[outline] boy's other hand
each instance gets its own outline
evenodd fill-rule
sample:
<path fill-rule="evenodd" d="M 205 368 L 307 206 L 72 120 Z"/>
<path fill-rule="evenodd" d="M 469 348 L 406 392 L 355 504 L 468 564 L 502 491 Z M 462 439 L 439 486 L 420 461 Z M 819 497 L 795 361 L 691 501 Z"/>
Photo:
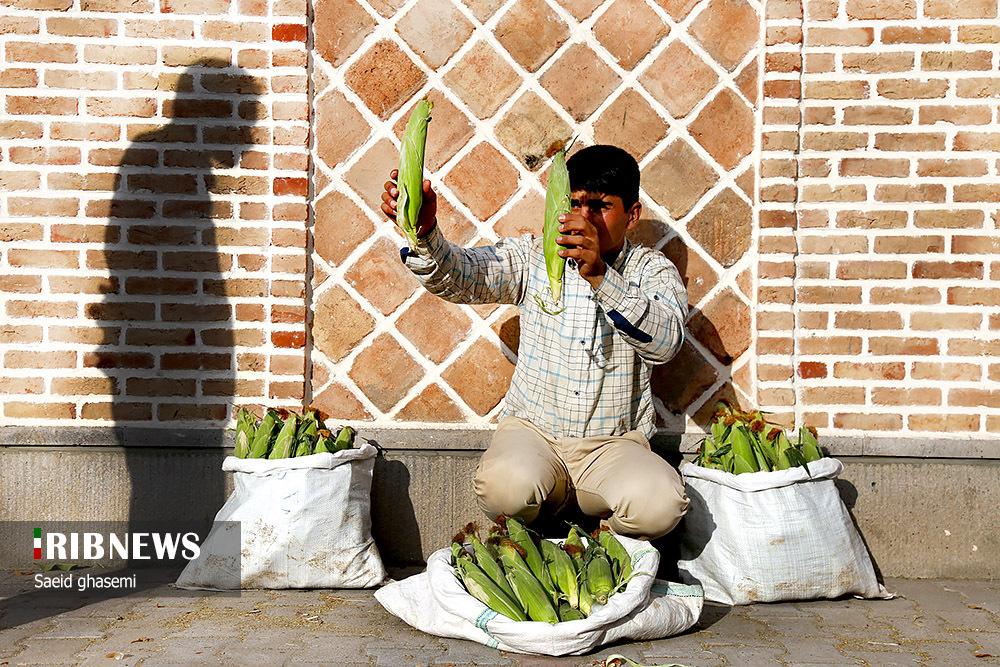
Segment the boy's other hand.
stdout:
<path fill-rule="evenodd" d="M 606 270 L 606 265 L 601 256 L 599 237 L 597 229 L 586 217 L 580 213 L 570 212 L 559 217 L 560 222 L 559 231 L 561 235 L 556 238 L 557 243 L 567 247 L 558 251 L 559 256 L 575 260 L 580 274 L 596 290 L 603 280 Z"/>
<path fill-rule="evenodd" d="M 436 194 L 432 188 L 429 180 L 423 180 L 423 202 L 418 217 L 416 228 L 418 238 L 426 235 L 436 225 Z M 389 219 L 396 222 L 396 216 L 397 200 L 399 193 L 396 182 L 398 175 L 398 169 L 393 169 L 390 173 L 390 180 L 385 182 L 384 191 L 381 196 L 381 209 L 384 215 Z"/>

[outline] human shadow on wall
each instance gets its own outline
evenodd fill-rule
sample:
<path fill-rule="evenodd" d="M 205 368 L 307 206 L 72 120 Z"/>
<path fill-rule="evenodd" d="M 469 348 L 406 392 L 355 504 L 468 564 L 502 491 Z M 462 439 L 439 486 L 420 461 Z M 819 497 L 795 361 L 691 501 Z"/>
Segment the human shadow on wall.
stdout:
<path fill-rule="evenodd" d="M 208 525 L 225 499 L 226 482 L 221 466 L 226 423 L 236 396 L 235 307 L 227 298 L 227 276 L 243 259 L 225 247 L 252 244 L 240 236 L 243 184 L 238 175 L 218 173 L 262 159 L 249 151 L 267 138 L 265 130 L 253 126 L 267 111 L 257 98 L 267 90 L 267 83 L 225 60 L 201 59 L 179 73 L 160 73 L 156 84 L 174 91 L 173 99 L 164 99 L 160 112 L 165 121 L 129 125 L 129 147 L 120 155 L 118 188 L 105 213 L 108 219 L 103 260 L 111 280 L 94 316 L 105 329 L 105 344 L 95 355 L 95 365 L 104 369 L 115 391 L 109 415 L 122 446 L 132 490 L 128 515 L 130 524 Z"/>
<path fill-rule="evenodd" d="M 87 202 L 86 217 L 104 224 L 104 248 L 87 252 L 87 270 L 106 272 L 98 290 L 85 278 L 76 289 L 100 291 L 102 298 L 88 305 L 85 314 L 101 328 L 96 347 L 84 355 L 84 366 L 104 372 L 111 401 L 85 401 L 80 417 L 111 423 L 114 442 L 122 452 L 130 492 L 126 517 L 109 507 L 102 489 L 91 489 L 90 502 L 75 513 L 92 521 L 125 521 L 129 532 L 158 531 L 173 533 L 196 529 L 203 538 L 228 492 L 222 469 L 223 445 L 232 446 L 225 427 L 236 393 L 235 314 L 226 296 L 227 273 L 239 259 L 222 246 L 251 245 L 239 235 L 243 187 L 238 177 L 218 171 L 246 165 L 245 154 L 259 143 L 271 143 L 265 129 L 253 127 L 267 110 L 258 100 L 268 84 L 226 61 L 202 59 L 182 70 L 150 74 L 138 85 L 175 92 L 172 99 L 163 99 L 159 118 L 127 123 L 128 148 L 92 148 L 89 153 L 91 165 L 115 167 L 113 196 Z M 119 595 L 108 591 L 70 595 L 56 590 L 32 590 L 0 600 L 0 629 L 7 629 Z M 126 592 L 136 593 L 173 581 L 181 565 L 175 564 L 138 577 L 138 585 Z M 140 562 L 87 569 L 100 577 L 132 573 Z M 99 175 L 84 176 L 83 188 L 111 190 Z M 136 113 L 155 112 L 139 101 Z"/>

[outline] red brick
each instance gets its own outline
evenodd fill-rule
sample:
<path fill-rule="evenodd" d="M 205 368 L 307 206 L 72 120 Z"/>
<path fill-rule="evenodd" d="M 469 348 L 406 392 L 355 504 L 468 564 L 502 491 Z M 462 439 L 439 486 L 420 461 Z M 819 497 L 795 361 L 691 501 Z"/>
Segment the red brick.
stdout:
<path fill-rule="evenodd" d="M 6 62 L 66 63 L 76 63 L 78 59 L 76 44 L 63 44 L 32 42 L 7 42 L 6 47 Z"/>
<path fill-rule="evenodd" d="M 920 261 L 916 261 L 913 266 L 912 272 L 915 279 L 979 279 L 983 277 L 983 262 L 977 262 Z"/>
<path fill-rule="evenodd" d="M 902 362 L 868 363 L 850 362 L 835 362 L 833 377 L 838 378 L 864 380 L 903 380 L 905 376 L 906 365 Z"/>
<path fill-rule="evenodd" d="M 78 99 L 70 97 L 35 96 L 25 96 L 7 95 L 6 110 L 9 114 L 18 115 L 76 115 L 78 111 Z"/>
<path fill-rule="evenodd" d="M 907 266 L 905 262 L 899 261 L 847 261 L 843 260 L 838 264 L 836 275 L 838 279 L 847 280 L 869 280 L 902 279 L 907 278 Z"/>
<path fill-rule="evenodd" d="M 938 340 L 931 338 L 909 337 L 872 337 L 868 344 L 868 352 L 873 355 L 882 356 L 912 355 L 917 356 L 931 356 L 939 353 Z"/>
<path fill-rule="evenodd" d="M 854 336 L 818 336 L 799 339 L 799 352 L 804 355 L 834 355 L 841 356 L 862 354 L 862 338 Z"/>
<path fill-rule="evenodd" d="M 948 43 L 951 38 L 951 30 L 947 27 L 925 27 L 903 26 L 887 26 L 881 30 L 881 42 L 884 44 L 917 43 L 925 44 L 930 43 Z"/>
<path fill-rule="evenodd" d="M 896 312 L 838 312 L 835 316 L 834 327 L 839 330 L 895 330 L 902 329 L 903 325 L 902 316 Z"/>

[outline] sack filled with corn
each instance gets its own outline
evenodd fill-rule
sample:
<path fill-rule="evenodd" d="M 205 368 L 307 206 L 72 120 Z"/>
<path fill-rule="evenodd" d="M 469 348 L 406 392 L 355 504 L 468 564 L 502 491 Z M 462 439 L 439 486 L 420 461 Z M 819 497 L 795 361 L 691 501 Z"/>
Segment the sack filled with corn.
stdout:
<path fill-rule="evenodd" d="M 301 415 L 289 410 L 268 410 L 258 425 L 250 410 L 238 409 L 235 455 L 224 458 L 222 469 L 233 474 L 234 490 L 218 513 L 198 557 L 187 564 L 176 583 L 179 588 L 219 590 L 305 588 L 365 588 L 380 585 L 387 575 L 371 534 L 370 491 L 377 448 L 366 442 L 355 447 L 355 430 L 344 425 L 334 435 L 325 426 L 322 412 L 307 408 Z"/>
<path fill-rule="evenodd" d="M 793 441 L 780 426 L 768 423 L 760 411 L 743 411 L 721 403 L 694 463 L 684 461 L 679 468 L 691 503 L 685 516 L 678 565 L 682 581 L 703 586 L 706 599 L 730 605 L 837 597 L 850 594 L 866 597 L 890 596 L 876 578 L 871 558 L 840 497 L 835 481 L 844 469 L 840 460 L 823 456 L 813 432 L 803 427 Z"/>
<path fill-rule="evenodd" d="M 419 212 L 423 203 L 423 172 L 426 138 L 433 103 L 428 100 L 420 100 L 411 113 L 401 141 L 397 180 L 398 195 L 397 199 L 396 222 L 405 235 L 411 247 L 417 245 L 416 226 Z"/>
<path fill-rule="evenodd" d="M 431 553 L 425 572 L 380 588 L 374 596 L 386 609 L 414 627 L 439 636 L 469 639 L 504 651 L 551 656 L 582 654 L 619 639 L 651 640 L 683 632 L 698 620 L 703 600 L 700 588 L 654 580 L 660 554 L 646 542 L 613 535 L 590 538 L 575 528 L 566 540 L 540 540 L 518 521 L 507 519 L 506 528 L 501 521 L 489 537 L 481 538 L 471 523 L 454 538 L 451 546 Z M 633 571 L 624 583 L 602 543 L 610 537 L 620 546 Z M 520 541 L 527 534 L 540 555 L 547 577 L 535 577 L 526 557 L 528 551 L 510 535 L 510 527 Z M 599 590 L 605 590 L 606 604 L 594 602 L 585 608 L 586 569 L 594 568 Z M 594 559 L 604 552 L 602 564 L 586 559 L 588 546 Z M 505 580 L 514 598 L 502 586 Z"/>

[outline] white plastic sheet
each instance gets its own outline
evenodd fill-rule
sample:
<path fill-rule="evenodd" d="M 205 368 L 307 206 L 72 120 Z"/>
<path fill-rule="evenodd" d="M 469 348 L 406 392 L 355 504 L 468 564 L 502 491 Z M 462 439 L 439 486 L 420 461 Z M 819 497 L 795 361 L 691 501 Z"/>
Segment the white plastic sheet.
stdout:
<path fill-rule="evenodd" d="M 216 525 L 203 543 L 200 556 L 185 567 L 176 584 L 180 588 L 223 590 L 235 588 L 236 571 L 241 589 L 324 588 L 365 588 L 384 582 L 387 575 L 371 535 L 370 494 L 376 449 L 366 442 L 357 448 L 285 459 L 245 459 L 226 457 L 222 470 L 234 472 L 234 491 L 216 516 Z M 224 532 L 239 529 L 240 554 L 233 554 L 235 536 Z"/>

